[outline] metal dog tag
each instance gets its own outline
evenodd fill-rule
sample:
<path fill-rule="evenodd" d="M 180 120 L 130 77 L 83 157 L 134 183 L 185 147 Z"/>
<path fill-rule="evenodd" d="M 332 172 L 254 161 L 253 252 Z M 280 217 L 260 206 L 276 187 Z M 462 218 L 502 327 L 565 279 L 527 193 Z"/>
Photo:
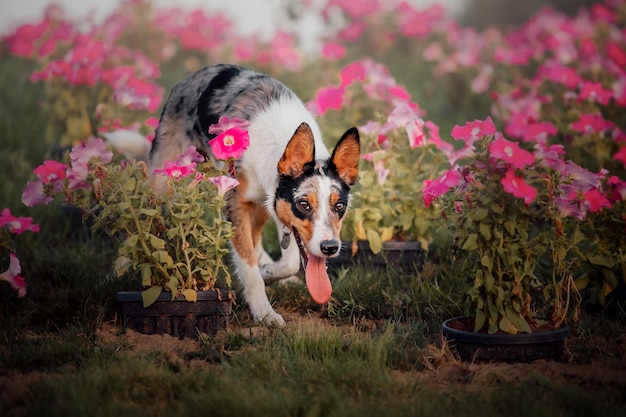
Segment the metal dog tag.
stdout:
<path fill-rule="evenodd" d="M 290 243 L 290 233 L 288 232 L 283 232 L 283 235 L 281 240 L 280 245 L 282 249 L 286 249 L 289 247 Z"/>

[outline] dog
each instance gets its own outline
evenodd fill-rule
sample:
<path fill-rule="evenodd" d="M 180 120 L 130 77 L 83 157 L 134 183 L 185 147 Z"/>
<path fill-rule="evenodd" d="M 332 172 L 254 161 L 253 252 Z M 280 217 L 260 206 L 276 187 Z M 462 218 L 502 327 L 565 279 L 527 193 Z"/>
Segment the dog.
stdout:
<path fill-rule="evenodd" d="M 203 68 L 193 73 L 173 87 L 162 112 L 149 155 L 149 170 L 162 169 L 166 161 L 175 159 L 192 145 L 206 157 L 212 157 L 208 143 L 215 135 L 209 134 L 209 127 L 223 116 L 247 121 L 250 145 L 241 158 L 235 161 L 235 172 L 239 185 L 225 195 L 227 216 L 235 232 L 231 244 L 237 277 L 243 286 L 243 295 L 254 319 L 265 324 L 283 326 L 285 320 L 272 308 L 265 291 L 266 283 L 290 277 L 298 273 L 302 261 L 307 287 L 314 301 L 322 305 L 330 299 L 332 288 L 326 269 L 326 259 L 338 256 L 341 246 L 340 231 L 349 203 L 349 191 L 357 182 L 360 153 L 359 131 L 354 127 L 348 129 L 330 154 L 324 143 L 319 126 L 296 94 L 276 79 L 248 68 L 229 64 L 220 64 Z M 262 246 L 262 229 L 271 216 L 282 236 L 280 260 L 273 261 Z"/>

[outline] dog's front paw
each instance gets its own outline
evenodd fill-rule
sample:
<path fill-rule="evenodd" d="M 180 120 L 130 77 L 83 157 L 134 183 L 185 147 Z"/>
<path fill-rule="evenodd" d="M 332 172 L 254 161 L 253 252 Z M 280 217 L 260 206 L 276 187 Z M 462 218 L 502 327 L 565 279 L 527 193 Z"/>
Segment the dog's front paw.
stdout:
<path fill-rule="evenodd" d="M 285 321 L 281 315 L 272 310 L 272 311 L 267 313 L 267 314 L 256 317 L 255 316 L 255 320 L 265 325 L 269 326 L 284 327 L 285 325 Z"/>

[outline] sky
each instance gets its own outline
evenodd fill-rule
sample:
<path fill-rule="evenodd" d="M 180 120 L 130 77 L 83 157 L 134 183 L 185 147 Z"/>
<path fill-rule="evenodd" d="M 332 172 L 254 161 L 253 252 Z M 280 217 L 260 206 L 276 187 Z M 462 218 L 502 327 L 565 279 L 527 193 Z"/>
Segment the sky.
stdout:
<path fill-rule="evenodd" d="M 258 34 L 262 36 L 273 32 L 273 28 L 280 20 L 280 11 L 285 9 L 279 6 L 290 3 L 290 0 L 152 0 L 155 5 L 171 6 L 175 5 L 192 8 L 205 8 L 212 11 L 220 11 L 231 18 L 243 35 Z M 0 34 L 8 33 L 21 24 L 36 22 L 43 16 L 43 12 L 47 5 L 54 3 L 61 5 L 71 20 L 87 17 L 92 12 L 97 19 L 105 16 L 117 7 L 118 1 L 96 0 L 0 0 Z M 297 30 L 301 33 L 315 34 L 319 26 L 319 16 L 310 15 L 300 21 Z M 408 0 L 417 5 L 425 5 L 435 2 L 442 4 L 450 11 L 458 11 L 459 7 L 463 2 L 458 0 Z M 324 4 L 325 0 L 312 0 L 314 4 Z"/>

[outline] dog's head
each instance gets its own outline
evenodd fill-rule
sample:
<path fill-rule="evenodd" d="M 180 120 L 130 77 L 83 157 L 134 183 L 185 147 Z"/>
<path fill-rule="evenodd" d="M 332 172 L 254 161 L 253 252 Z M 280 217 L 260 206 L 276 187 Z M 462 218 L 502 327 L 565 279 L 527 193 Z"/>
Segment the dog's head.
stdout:
<path fill-rule="evenodd" d="M 360 155 L 360 147 L 359 134 L 356 128 L 349 129 L 340 139 L 328 160 L 315 160 L 315 144 L 312 132 L 308 124 L 302 123 L 296 131 L 287 146 L 278 164 L 279 183 L 276 191 L 275 210 L 280 221 L 291 230 L 299 247 L 305 269 L 307 285 L 314 300 L 319 303 L 325 303 L 330 297 L 331 289 L 326 270 L 326 258 L 338 256 L 341 246 L 340 229 L 348 207 L 350 190 L 357 180 Z"/>

